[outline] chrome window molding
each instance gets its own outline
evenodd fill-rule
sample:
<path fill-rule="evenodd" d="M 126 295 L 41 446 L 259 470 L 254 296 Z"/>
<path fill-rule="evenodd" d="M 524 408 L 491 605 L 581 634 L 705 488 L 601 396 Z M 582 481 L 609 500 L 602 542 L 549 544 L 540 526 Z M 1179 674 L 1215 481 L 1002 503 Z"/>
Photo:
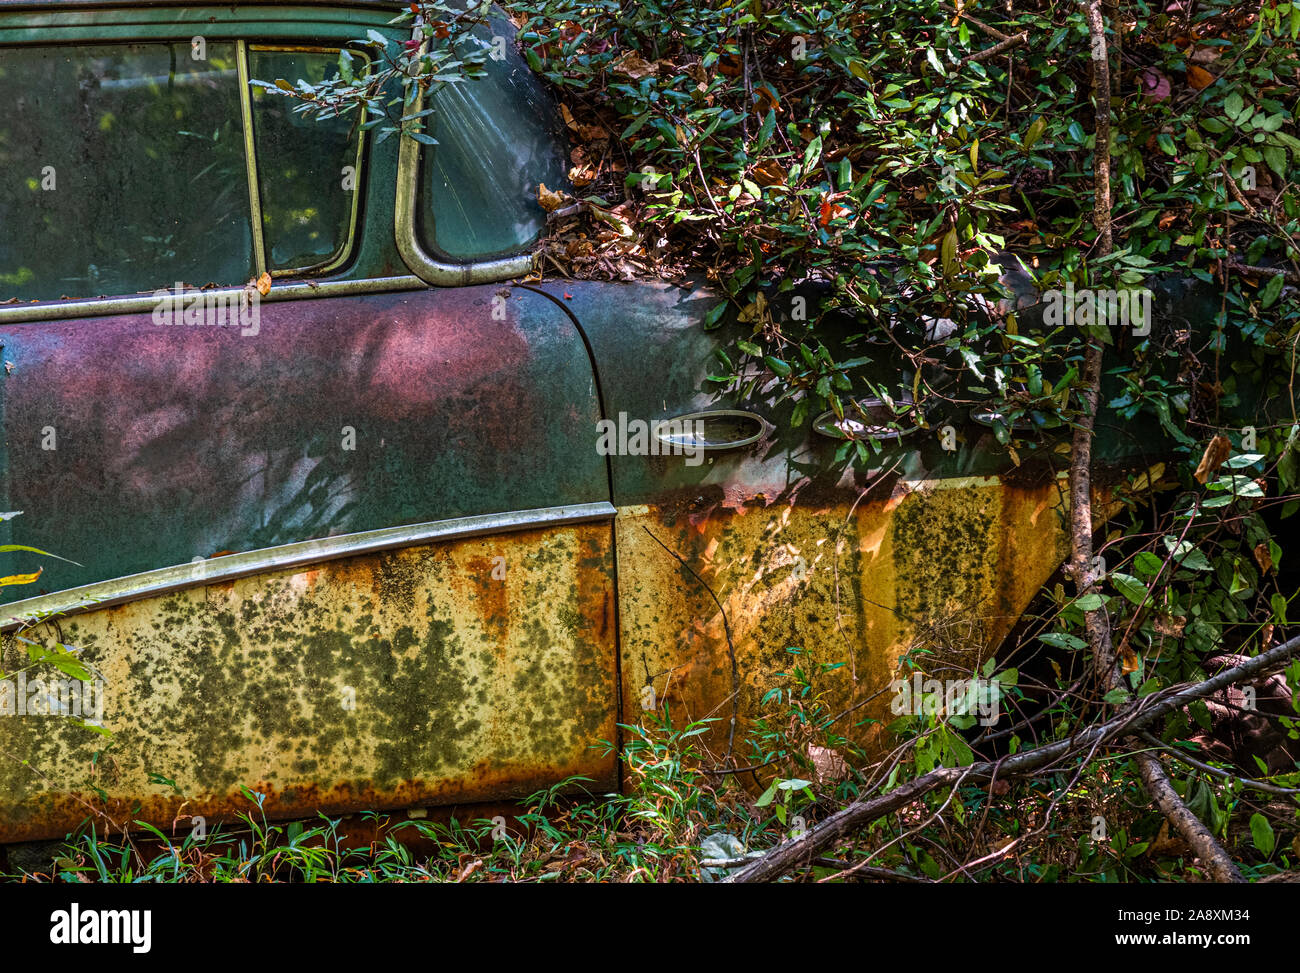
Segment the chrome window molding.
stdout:
<path fill-rule="evenodd" d="M 366 131 L 358 129 L 356 154 L 353 163 L 353 188 L 346 236 L 339 250 L 317 264 L 275 270 L 265 265 L 266 257 L 265 227 L 260 217 L 256 225 L 261 232 L 261 252 L 263 264 L 257 272 L 268 271 L 273 279 L 298 277 L 306 275 L 321 276 L 340 270 L 348 264 L 355 252 L 359 229 L 358 219 L 364 187 L 363 165 L 365 156 Z M 241 41 L 241 50 L 245 51 L 240 63 L 246 66 L 246 50 L 261 53 L 281 53 L 304 52 L 338 54 L 346 48 L 353 57 L 361 59 L 368 69 L 371 59 L 369 53 L 344 45 L 333 47 L 249 42 L 246 46 Z M 248 76 L 244 82 L 244 95 L 248 104 L 248 118 L 247 131 L 253 134 L 255 127 L 252 120 L 252 94 Z M 250 178 L 261 177 L 254 164 L 255 150 L 252 146 L 253 136 L 249 136 Z M 257 188 L 257 205 L 260 213 L 260 181 Z"/>
<path fill-rule="evenodd" d="M 243 129 L 246 171 L 250 208 L 250 220 L 254 254 L 254 279 L 266 272 L 265 233 L 261 209 L 259 177 L 256 160 L 256 149 L 252 113 L 252 103 L 246 41 L 241 39 L 236 43 L 236 57 L 240 90 L 240 104 Z"/>
<path fill-rule="evenodd" d="M 545 527 L 571 525 L 613 519 L 618 511 L 609 502 L 605 501 L 456 518 L 328 537 L 176 565 L 0 605 L 0 631 L 29 626 L 53 615 L 73 614 L 249 576 L 309 566 L 342 558 L 389 550 Z"/>
<path fill-rule="evenodd" d="M 0 324 L 73 319 L 87 317 L 150 313 L 157 309 L 182 309 L 184 300 L 200 294 L 236 299 L 245 289 L 241 286 L 205 290 L 187 289 L 179 300 L 169 289 L 167 298 L 146 295 L 10 305 L 0 307 Z M 271 302 L 359 294 L 422 290 L 428 285 L 413 274 L 389 277 L 338 281 L 275 283 L 261 302 Z"/>
<path fill-rule="evenodd" d="M 533 270 L 537 259 L 533 252 L 485 260 L 451 263 L 435 259 L 424 251 L 417 237 L 416 210 L 419 194 L 420 144 L 402 132 L 400 139 L 395 207 L 395 240 L 398 251 L 408 268 L 429 284 L 440 286 L 464 286 L 510 280 L 527 275 Z M 424 95 L 418 91 L 406 105 L 405 114 L 417 114 L 423 110 Z M 423 50 L 427 49 L 428 41 L 420 30 L 421 18 L 417 17 L 412 39 L 421 41 Z"/>

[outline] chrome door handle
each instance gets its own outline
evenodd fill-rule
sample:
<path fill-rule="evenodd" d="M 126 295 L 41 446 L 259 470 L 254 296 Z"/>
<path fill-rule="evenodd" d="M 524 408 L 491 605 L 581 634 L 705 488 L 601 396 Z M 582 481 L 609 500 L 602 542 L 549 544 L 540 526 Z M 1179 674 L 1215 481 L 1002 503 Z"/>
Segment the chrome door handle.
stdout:
<path fill-rule="evenodd" d="M 732 450 L 751 445 L 766 436 L 774 427 L 761 417 L 753 413 L 739 410 L 714 410 L 693 413 L 658 421 L 654 434 L 660 442 L 686 449 L 702 449 L 712 451 Z"/>

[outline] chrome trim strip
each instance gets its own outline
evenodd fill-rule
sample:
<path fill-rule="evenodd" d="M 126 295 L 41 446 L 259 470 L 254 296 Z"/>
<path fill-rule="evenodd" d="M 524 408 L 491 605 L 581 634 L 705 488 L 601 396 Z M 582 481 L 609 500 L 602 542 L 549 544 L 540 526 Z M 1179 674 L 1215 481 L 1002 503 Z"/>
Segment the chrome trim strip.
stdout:
<path fill-rule="evenodd" d="M 457 518 L 335 536 L 224 556 L 145 572 L 0 605 L 0 631 L 22 626 L 49 615 L 74 613 L 171 593 L 179 590 L 363 554 L 427 544 L 544 527 L 577 524 L 615 518 L 617 511 L 611 503 L 605 501 Z"/>
<path fill-rule="evenodd" d="M 66 320 L 78 318 L 124 314 L 150 313 L 157 308 L 178 303 L 173 295 L 164 306 L 160 299 L 150 296 L 138 296 L 0 306 L 0 324 L 52 320 Z M 426 289 L 427 284 L 414 274 L 391 277 L 307 283 L 274 284 L 262 302 L 269 302 L 341 295 L 391 292 Z M 243 293 L 243 286 L 211 289 L 200 293 L 236 297 Z M 186 291 L 187 298 L 201 291 Z"/>
<path fill-rule="evenodd" d="M 408 268 L 429 284 L 440 286 L 464 286 L 510 280 L 527 275 L 535 268 L 536 254 L 529 253 L 487 260 L 452 264 L 434 259 L 423 251 L 416 234 L 416 211 L 419 181 L 420 157 L 420 144 L 403 133 L 400 137 L 395 206 L 395 240 L 398 251 Z M 403 107 L 405 113 L 416 114 L 423 110 L 424 99 L 422 91 L 417 91 L 413 99 Z M 428 41 L 420 29 L 421 20 L 418 16 L 411 37 L 422 41 L 422 51 L 427 49 Z"/>
<path fill-rule="evenodd" d="M 265 229 L 261 212 L 259 178 L 253 125 L 249 71 L 247 55 L 247 42 L 241 39 L 236 42 L 236 57 L 240 90 L 240 104 L 242 116 L 248 190 L 250 205 L 250 217 L 254 255 L 254 277 L 259 278 L 267 269 L 265 246 Z"/>

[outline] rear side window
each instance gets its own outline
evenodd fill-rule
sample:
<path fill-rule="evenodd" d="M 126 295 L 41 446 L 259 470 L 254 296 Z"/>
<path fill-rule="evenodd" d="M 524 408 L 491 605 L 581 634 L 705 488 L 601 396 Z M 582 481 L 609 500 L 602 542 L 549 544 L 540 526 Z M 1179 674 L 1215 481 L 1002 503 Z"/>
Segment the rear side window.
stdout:
<path fill-rule="evenodd" d="M 522 252 L 538 239 L 545 225 L 545 213 L 537 202 L 537 185 L 544 182 L 552 191 L 564 183 L 568 169 L 566 143 L 555 104 L 511 43 L 506 43 L 503 59 L 486 61 L 487 78 L 442 86 L 432 95 L 428 107 L 434 108 L 425 129 L 438 143 L 422 148 L 421 200 L 417 219 L 420 242 L 426 252 L 466 261 Z M 507 20 L 499 19 L 492 26 L 497 35 L 511 40 L 515 32 Z"/>
<path fill-rule="evenodd" d="M 311 118 L 298 110 L 302 104 L 261 88 L 252 87 L 252 109 L 261 214 L 268 268 L 273 274 L 327 269 L 345 260 L 355 215 L 360 172 L 360 117 Z M 254 46 L 248 51 L 250 78 L 316 84 L 338 77 L 338 50 L 283 50 Z"/>
<path fill-rule="evenodd" d="M 276 47 L 210 42 L 199 59 L 189 43 L 0 48 L 0 85 L 9 95 L 0 130 L 0 302 L 149 294 L 175 284 L 239 286 L 265 269 L 276 275 L 324 273 L 342 266 L 351 255 L 362 175 L 359 126 L 352 120 L 308 118 L 293 109 L 298 103 L 241 83 L 241 59 L 247 57 L 246 76 L 317 83 L 337 73 L 338 49 Z M 245 121 L 250 121 L 256 174 L 250 177 Z"/>
<path fill-rule="evenodd" d="M 8 95 L 0 124 L 0 299 L 83 298 L 144 292 L 177 281 L 193 285 L 243 282 L 253 275 L 254 259 L 235 44 L 209 43 L 205 60 L 192 59 L 190 44 L 150 44 L 104 47 L 11 48 L 0 52 L 0 83 Z"/>

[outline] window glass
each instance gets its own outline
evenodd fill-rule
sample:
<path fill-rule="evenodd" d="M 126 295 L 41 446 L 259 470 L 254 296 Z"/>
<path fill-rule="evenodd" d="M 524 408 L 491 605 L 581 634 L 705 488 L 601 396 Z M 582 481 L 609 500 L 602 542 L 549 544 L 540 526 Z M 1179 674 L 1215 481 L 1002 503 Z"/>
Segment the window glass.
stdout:
<path fill-rule="evenodd" d="M 195 60 L 189 43 L 75 47 L 0 48 L 0 85 L 7 93 L 0 126 L 0 300 L 80 298 L 148 292 L 179 281 L 192 285 L 243 283 L 253 275 L 252 238 L 234 43 L 207 43 L 204 60 Z"/>
<path fill-rule="evenodd" d="M 353 217 L 353 201 L 358 185 L 359 122 L 353 116 L 325 119 L 294 110 L 303 104 L 253 85 L 252 92 L 256 158 L 259 175 L 259 194 L 268 269 L 273 271 L 319 268 L 335 263 L 346 254 Z M 253 50 L 249 51 L 249 77 L 269 83 L 281 78 L 294 86 L 300 79 L 314 85 L 338 77 L 338 52 Z"/>
<path fill-rule="evenodd" d="M 487 61 L 488 78 L 440 86 L 426 106 L 434 108 L 425 129 L 439 144 L 422 147 L 422 204 L 419 208 L 419 235 L 425 251 L 461 260 L 478 259 L 523 251 L 538 238 L 545 224 L 545 213 L 537 202 L 537 185 L 543 182 L 551 189 L 562 188 L 567 174 L 566 145 L 555 104 L 513 45 L 514 32 L 507 20 L 494 23 L 494 33 L 507 39 L 504 59 Z"/>

